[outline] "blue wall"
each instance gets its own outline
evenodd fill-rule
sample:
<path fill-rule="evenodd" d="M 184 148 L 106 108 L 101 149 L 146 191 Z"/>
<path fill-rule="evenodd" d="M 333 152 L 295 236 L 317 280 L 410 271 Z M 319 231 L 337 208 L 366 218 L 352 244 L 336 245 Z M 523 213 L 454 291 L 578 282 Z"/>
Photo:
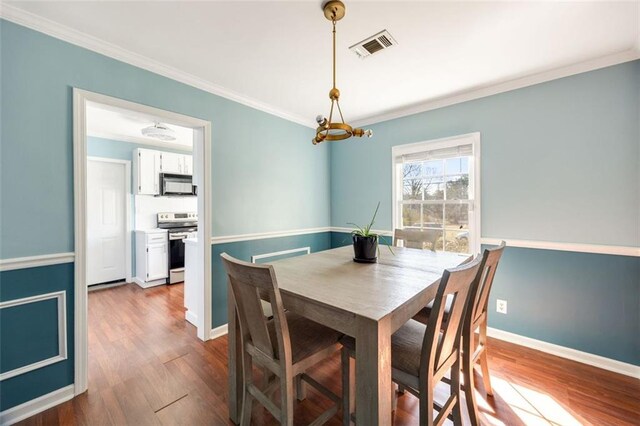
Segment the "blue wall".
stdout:
<path fill-rule="evenodd" d="M 488 237 L 629 246 L 640 246 L 640 230 L 638 208 L 640 204 L 640 60 L 524 88 L 373 125 L 374 137 L 368 140 L 355 140 L 331 145 L 331 226 L 345 227 L 347 222 L 366 223 L 377 202 L 382 201 L 377 221 L 378 229 L 391 229 L 391 146 L 477 132 L 481 133 L 481 165 L 482 237 Z"/>
<path fill-rule="evenodd" d="M 73 207 L 72 88 L 76 87 L 212 121 L 212 141 L 213 235 L 219 236 L 329 226 L 329 147 L 309 144 L 311 129 L 282 119 L 81 48 L 3 20 L 0 24 L 2 110 L 0 186 L 4 208 L 0 220 L 0 259 L 73 251 Z"/>
<path fill-rule="evenodd" d="M 0 259 L 68 252 L 74 251 L 73 214 L 72 90 L 76 87 L 207 120 L 212 121 L 212 159 L 213 235 L 218 236 L 329 226 L 329 146 L 314 147 L 309 141 L 313 130 L 67 43 L 4 20 L 0 20 L 1 79 L 0 120 L 0 190 L 2 209 L 0 217 Z M 70 360 L 2 381 L 2 411 L 73 382 L 73 364 Z M 73 264 L 60 266 L 69 272 L 53 280 L 35 276 L 31 269 L 1 274 L 0 295 L 11 300 L 13 292 L 22 287 L 33 286 L 35 293 L 46 293 L 63 286 L 67 291 L 70 330 L 73 337 Z M 226 282 L 214 277 L 214 296 L 226 292 Z M 11 342 L 1 340 L 0 351 Z M 70 336 L 69 351 L 73 355 L 73 341 Z M 214 313 L 214 318 L 221 318 L 221 313 Z"/>
<path fill-rule="evenodd" d="M 640 60 L 373 125 L 374 138 L 365 142 L 357 140 L 331 145 L 331 226 L 344 227 L 347 222 L 366 222 L 377 202 L 382 201 L 377 223 L 377 229 L 391 229 L 391 146 L 477 132 L 481 133 L 481 208 L 483 237 L 640 247 Z M 496 277 L 491 302 L 490 325 L 510 332 L 634 364 L 640 366 L 640 258 L 529 249 L 507 248 Z M 496 297 L 508 300 L 508 316 L 495 314 Z M 333 237 L 334 243 L 347 234 L 338 234 Z"/>

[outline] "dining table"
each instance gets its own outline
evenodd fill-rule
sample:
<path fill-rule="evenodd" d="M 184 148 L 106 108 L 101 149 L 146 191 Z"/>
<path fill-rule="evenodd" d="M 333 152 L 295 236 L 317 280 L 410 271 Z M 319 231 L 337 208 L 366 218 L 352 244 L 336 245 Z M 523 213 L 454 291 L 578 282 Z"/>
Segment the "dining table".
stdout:
<path fill-rule="evenodd" d="M 356 342 L 356 377 L 355 404 L 357 412 L 355 419 L 357 425 L 390 425 L 392 420 L 391 367 L 391 335 L 435 298 L 443 270 L 460 265 L 469 259 L 470 255 L 399 247 L 379 247 L 377 263 L 358 263 L 353 260 L 353 247 L 347 246 L 271 262 L 285 309 L 353 337 Z M 235 305 L 229 290 L 228 313 L 229 396 L 228 403 L 230 420 L 239 424 L 242 401 L 242 349 Z"/>

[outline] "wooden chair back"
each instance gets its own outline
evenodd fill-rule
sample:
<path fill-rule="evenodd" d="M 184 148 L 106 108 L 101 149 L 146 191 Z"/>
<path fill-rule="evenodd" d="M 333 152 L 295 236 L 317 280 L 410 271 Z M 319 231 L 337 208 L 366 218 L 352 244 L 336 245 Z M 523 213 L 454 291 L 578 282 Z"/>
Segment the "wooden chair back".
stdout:
<path fill-rule="evenodd" d="M 254 264 L 238 260 L 225 253 L 221 254 L 233 294 L 237 311 L 244 345 L 248 342 L 260 351 L 272 359 L 278 359 L 285 362 L 291 363 L 291 358 L 288 327 L 274 269 L 271 265 Z M 267 299 L 271 305 L 277 340 L 277 353 L 274 353 L 274 346 L 268 331 L 266 316 L 261 302 L 263 298 Z"/>
<path fill-rule="evenodd" d="M 458 360 L 460 352 L 460 338 L 466 309 L 468 305 L 469 296 L 473 290 L 481 260 L 478 258 L 473 261 L 450 270 L 445 270 L 441 279 L 428 323 L 423 342 L 421 360 L 429 360 L 421 363 L 420 375 L 423 377 L 436 375 L 442 369 L 448 369 Z M 451 298 L 451 304 L 448 314 L 445 315 L 445 310 L 447 298 Z"/>
<path fill-rule="evenodd" d="M 504 250 L 506 244 L 503 240 L 498 247 L 484 250 L 482 257 L 478 280 L 473 297 L 473 302 L 469 316 L 472 324 L 476 323 L 484 313 L 486 315 L 489 296 L 497 267 Z"/>
<path fill-rule="evenodd" d="M 397 247 L 401 246 L 411 248 L 425 249 L 425 244 L 429 243 L 431 250 L 435 251 L 435 246 L 438 239 L 442 234 L 442 230 L 434 230 L 428 229 L 424 230 L 416 229 L 395 229 L 393 245 Z"/>

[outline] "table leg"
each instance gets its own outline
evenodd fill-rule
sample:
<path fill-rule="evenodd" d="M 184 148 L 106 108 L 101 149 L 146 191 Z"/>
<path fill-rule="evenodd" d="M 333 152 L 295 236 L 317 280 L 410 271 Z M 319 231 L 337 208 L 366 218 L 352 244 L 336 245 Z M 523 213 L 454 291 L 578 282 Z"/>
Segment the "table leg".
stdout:
<path fill-rule="evenodd" d="M 356 425 L 391 425 L 392 415 L 391 374 L 391 331 L 389 319 L 384 319 L 378 322 L 364 318 L 357 318 L 356 343 Z"/>
<path fill-rule="evenodd" d="M 231 287 L 228 286 L 228 360 L 229 380 L 228 385 L 229 395 L 228 402 L 229 416 L 230 420 L 236 424 L 240 423 L 242 408 L 243 377 L 242 366 L 242 358 L 241 334 Z"/>

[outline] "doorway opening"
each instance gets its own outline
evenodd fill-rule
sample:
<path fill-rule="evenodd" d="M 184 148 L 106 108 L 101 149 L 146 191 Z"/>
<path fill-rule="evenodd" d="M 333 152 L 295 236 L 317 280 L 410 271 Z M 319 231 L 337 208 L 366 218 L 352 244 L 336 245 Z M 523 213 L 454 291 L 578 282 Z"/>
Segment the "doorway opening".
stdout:
<path fill-rule="evenodd" d="M 99 338 L 113 330 L 139 329 L 135 339 L 142 341 L 166 322 L 154 321 L 146 325 L 132 323 L 109 323 L 107 305 L 140 306 L 143 311 L 145 301 L 158 294 L 172 298 L 170 313 L 175 324 L 186 320 L 195 326 L 199 340 L 209 340 L 211 332 L 211 187 L 211 125 L 208 121 L 74 88 L 74 179 L 76 263 L 75 276 L 75 395 L 85 392 L 89 385 L 90 344 L 102 345 Z M 90 290 L 97 314 L 101 319 L 91 318 Z M 90 329 L 103 320 L 104 328 Z M 136 316 L 146 324 L 147 317 Z M 127 297 L 138 298 L 134 300 L 118 299 Z"/>

